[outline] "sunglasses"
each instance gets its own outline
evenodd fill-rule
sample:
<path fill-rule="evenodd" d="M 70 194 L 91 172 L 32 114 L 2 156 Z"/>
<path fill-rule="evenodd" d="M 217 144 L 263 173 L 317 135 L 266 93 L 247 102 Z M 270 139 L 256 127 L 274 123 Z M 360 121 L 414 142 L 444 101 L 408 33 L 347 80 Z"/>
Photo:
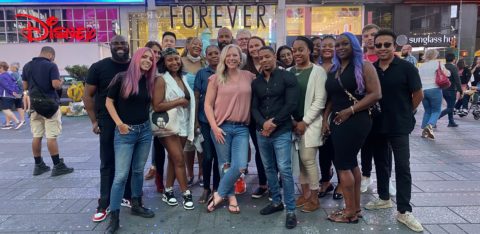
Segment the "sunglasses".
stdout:
<path fill-rule="evenodd" d="M 383 47 L 382 46 L 387 49 L 388 48 L 389 48 L 394 44 L 390 42 L 384 42 L 386 43 L 381 44 L 383 43 L 377 43 L 375 44 L 375 48 L 379 49 Z"/>

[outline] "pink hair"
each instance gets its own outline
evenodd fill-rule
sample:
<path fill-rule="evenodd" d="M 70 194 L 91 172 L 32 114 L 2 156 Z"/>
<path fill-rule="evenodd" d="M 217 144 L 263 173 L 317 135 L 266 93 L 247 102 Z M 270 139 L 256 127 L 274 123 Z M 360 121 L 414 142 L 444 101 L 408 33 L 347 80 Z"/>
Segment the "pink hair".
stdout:
<path fill-rule="evenodd" d="M 142 73 L 140 65 L 141 59 L 144 54 L 148 51 L 152 54 L 153 58 L 152 65 L 150 69 L 144 73 L 146 80 L 147 90 L 150 97 L 153 97 L 154 86 L 156 71 L 156 63 L 154 53 L 151 48 L 143 47 L 137 50 L 132 57 L 130 64 L 124 78 L 122 82 L 121 93 L 122 98 L 128 98 L 132 94 L 138 94 L 138 86 L 139 82 L 142 77 Z"/>

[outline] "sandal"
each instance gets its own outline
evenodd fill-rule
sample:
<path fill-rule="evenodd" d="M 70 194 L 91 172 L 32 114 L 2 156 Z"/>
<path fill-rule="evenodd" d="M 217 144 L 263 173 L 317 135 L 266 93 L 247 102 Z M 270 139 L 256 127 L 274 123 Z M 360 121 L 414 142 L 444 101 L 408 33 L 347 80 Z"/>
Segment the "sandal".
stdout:
<path fill-rule="evenodd" d="M 357 212 L 356 210 L 356 214 L 359 219 L 362 218 L 363 218 L 362 210 L 358 210 Z"/>
<path fill-rule="evenodd" d="M 355 215 L 349 217 L 344 214 L 342 209 L 342 211 L 337 211 L 328 216 L 328 218 L 327 219 L 333 222 L 340 223 L 347 223 L 351 224 L 354 223 L 354 224 L 359 222 L 359 218 Z"/>
<path fill-rule="evenodd" d="M 204 191 L 198 201 L 198 203 L 203 204 L 207 202 L 212 195 L 211 191 L 207 190 L 204 190 Z"/>
<path fill-rule="evenodd" d="M 209 197 L 206 208 L 207 209 L 207 213 L 210 213 L 216 210 L 217 205 L 221 204 L 220 203 L 216 204 L 215 202 L 215 198 L 213 194 Z M 210 205 L 213 205 L 211 210 L 209 209 Z"/>
<path fill-rule="evenodd" d="M 230 203 L 228 210 L 231 214 L 239 214 L 240 212 L 239 206 L 237 205 L 231 205 Z M 234 209 L 235 210 L 230 209 L 232 206 Z"/>

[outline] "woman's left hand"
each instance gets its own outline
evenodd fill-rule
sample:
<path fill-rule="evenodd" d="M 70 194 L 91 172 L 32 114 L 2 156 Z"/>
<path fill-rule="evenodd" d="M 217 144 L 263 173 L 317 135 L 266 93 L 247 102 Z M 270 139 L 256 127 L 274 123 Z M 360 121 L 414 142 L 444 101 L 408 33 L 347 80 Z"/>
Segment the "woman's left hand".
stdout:
<path fill-rule="evenodd" d="M 335 116 L 334 123 L 337 125 L 339 125 L 348 120 L 352 113 L 350 108 L 348 108 L 336 113 L 336 118 Z"/>

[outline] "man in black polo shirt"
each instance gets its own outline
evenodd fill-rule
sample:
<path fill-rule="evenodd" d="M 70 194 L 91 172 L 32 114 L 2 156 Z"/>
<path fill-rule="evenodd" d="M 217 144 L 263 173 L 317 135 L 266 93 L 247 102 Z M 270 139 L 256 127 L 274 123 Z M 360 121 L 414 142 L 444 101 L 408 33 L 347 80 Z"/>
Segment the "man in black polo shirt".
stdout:
<path fill-rule="evenodd" d="M 110 116 L 105 106 L 106 98 L 108 91 L 108 87 L 111 81 L 117 73 L 122 72 L 127 70 L 130 62 L 129 51 L 129 46 L 126 40 L 123 36 L 115 36 L 110 43 L 111 57 L 103 59 L 91 65 L 88 72 L 83 100 L 88 114 L 92 124 L 92 132 L 100 135 L 100 197 L 96 213 L 92 216 L 92 221 L 97 222 L 103 221 L 107 215 L 107 211 L 110 201 L 110 194 L 115 172 L 114 149 L 113 145 L 114 141 L 114 132 L 116 125 Z M 130 182 L 131 175 L 129 175 L 125 190 L 123 206 L 128 206 L 131 191 Z"/>
<path fill-rule="evenodd" d="M 32 148 L 35 163 L 33 175 L 36 176 L 51 170 L 43 161 L 41 156 L 42 140 L 44 135 L 47 139 L 47 146 L 54 165 L 51 176 L 57 176 L 65 174 L 72 173 L 75 169 L 67 167 L 64 163 L 62 158 L 60 158 L 59 153 L 57 138 L 61 133 L 62 127 L 61 119 L 62 115 L 59 107 L 54 115 L 48 118 L 42 115 L 35 110 L 36 106 L 32 105 L 34 111 L 30 117 L 31 132 L 33 133 Z M 47 98 L 59 103 L 59 97 L 56 90 L 61 89 L 63 82 L 59 76 L 59 71 L 57 65 L 53 62 L 55 59 L 55 49 L 49 46 L 45 46 L 41 48 L 40 56 L 34 58 L 24 66 L 22 77 L 24 93 L 27 97 L 31 93 L 33 89 L 40 90 Z M 34 97 L 31 97 L 33 102 Z"/>
<path fill-rule="evenodd" d="M 265 170 L 272 198 L 271 204 L 261 210 L 259 214 L 266 215 L 285 209 L 281 199 L 280 188 L 276 169 L 277 167 L 282 179 L 284 194 L 284 200 L 287 207 L 286 227 L 290 229 L 296 226 L 294 186 L 291 163 L 291 143 L 292 127 L 291 114 L 297 108 L 299 92 L 297 81 L 293 74 L 276 68 L 276 57 L 274 51 L 271 47 L 265 46 L 259 49 L 259 55 L 262 73 L 252 82 L 252 115 L 256 124 L 256 131 L 260 154 Z"/>
<path fill-rule="evenodd" d="M 377 186 L 379 198 L 368 203 L 365 207 L 367 209 L 380 209 L 392 207 L 389 190 L 388 148 L 390 144 L 393 151 L 395 163 L 395 174 L 397 191 L 396 195 L 397 199 L 397 220 L 403 223 L 413 230 L 419 232 L 423 231 L 423 227 L 415 218 L 411 213 L 412 209 L 410 204 L 412 183 L 410 169 L 410 162 L 409 135 L 414 128 L 415 122 L 413 113 L 423 98 L 422 86 L 418 71 L 411 63 L 401 59 L 394 55 L 396 36 L 391 30 L 380 30 L 375 37 L 375 50 L 379 60 L 374 63 L 378 74 L 382 90 L 382 98 L 380 102 L 382 113 L 374 119 L 373 128 L 376 144 L 373 151 L 377 175 Z"/>

